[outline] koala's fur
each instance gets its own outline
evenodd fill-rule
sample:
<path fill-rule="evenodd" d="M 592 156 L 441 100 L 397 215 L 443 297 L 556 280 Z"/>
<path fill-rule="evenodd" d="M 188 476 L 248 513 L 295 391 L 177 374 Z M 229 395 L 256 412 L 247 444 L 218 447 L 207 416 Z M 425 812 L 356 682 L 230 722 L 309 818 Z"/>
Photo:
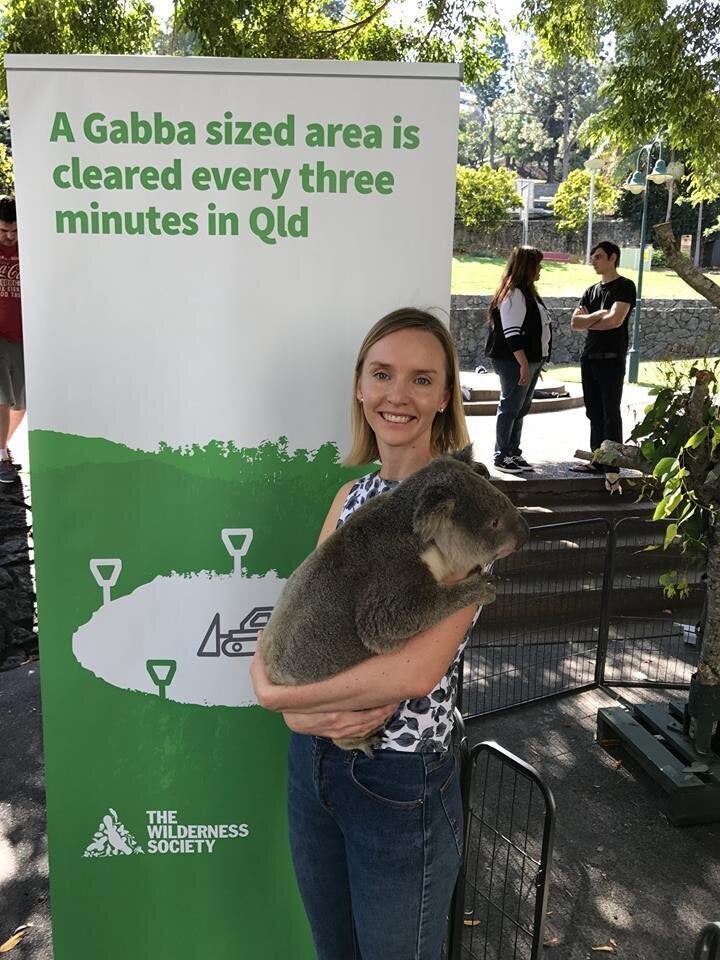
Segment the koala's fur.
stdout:
<path fill-rule="evenodd" d="M 495 590 L 482 571 L 489 563 L 520 548 L 528 539 L 528 527 L 510 500 L 488 481 L 488 470 L 481 464 L 472 464 L 470 446 L 460 454 L 439 457 L 392 489 L 363 504 L 293 572 L 282 593 L 259 644 L 270 681 L 280 684 L 304 684 L 329 678 L 373 655 L 394 651 L 410 638 L 468 605 L 494 601 Z M 367 742 L 341 740 L 337 744 L 346 749 L 370 749 Z M 439 582 L 451 572 L 469 573 L 463 581 L 447 584 Z"/>

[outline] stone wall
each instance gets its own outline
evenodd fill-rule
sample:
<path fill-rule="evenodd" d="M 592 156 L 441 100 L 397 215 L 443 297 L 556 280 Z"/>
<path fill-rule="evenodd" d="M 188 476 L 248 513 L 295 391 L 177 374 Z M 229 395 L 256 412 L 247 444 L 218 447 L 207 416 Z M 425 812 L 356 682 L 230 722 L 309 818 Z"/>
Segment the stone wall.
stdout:
<path fill-rule="evenodd" d="M 522 243 L 522 223 L 518 220 L 512 220 L 502 225 L 498 231 L 471 230 L 456 222 L 454 233 L 454 253 L 472 255 L 506 256 L 514 245 Z M 580 259 L 584 259 L 586 246 L 586 234 L 584 230 L 574 234 L 565 234 L 558 232 L 554 218 L 529 220 L 528 243 L 543 250 L 565 252 Z M 639 228 L 621 220 L 601 220 L 594 220 L 593 237 L 596 242 L 605 238 L 622 246 L 639 246 Z"/>
<path fill-rule="evenodd" d="M 640 335 L 640 360 L 661 360 L 704 356 L 720 356 L 720 311 L 704 300 L 643 300 Z M 490 296 L 457 295 L 452 298 L 450 326 L 460 356 L 461 370 L 471 370 L 484 361 L 484 348 L 487 336 L 486 319 Z M 570 331 L 570 318 L 579 298 L 546 298 L 545 302 L 553 321 L 553 364 L 574 363 L 579 362 L 584 336 Z"/>

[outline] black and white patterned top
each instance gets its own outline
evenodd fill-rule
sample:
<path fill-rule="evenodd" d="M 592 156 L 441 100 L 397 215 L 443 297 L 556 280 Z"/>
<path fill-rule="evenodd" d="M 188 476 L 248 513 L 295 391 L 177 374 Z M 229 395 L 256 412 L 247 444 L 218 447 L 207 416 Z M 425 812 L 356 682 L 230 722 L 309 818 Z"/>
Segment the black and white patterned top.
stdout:
<path fill-rule="evenodd" d="M 382 739 L 376 748 L 406 752 L 440 752 L 449 750 L 454 721 L 453 713 L 457 696 L 458 668 L 462 654 L 469 637 L 469 630 L 461 644 L 446 674 L 428 696 L 404 701 L 399 706 L 397 711 L 387 721 Z M 393 488 L 399 481 L 384 480 L 377 471 L 361 478 L 352 486 L 339 517 L 338 527 L 366 501 Z"/>

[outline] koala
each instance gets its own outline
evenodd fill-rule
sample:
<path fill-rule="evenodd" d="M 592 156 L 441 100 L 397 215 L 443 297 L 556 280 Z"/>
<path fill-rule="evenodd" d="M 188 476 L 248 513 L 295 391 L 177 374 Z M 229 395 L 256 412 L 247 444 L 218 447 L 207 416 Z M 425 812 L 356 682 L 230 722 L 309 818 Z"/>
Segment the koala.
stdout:
<path fill-rule="evenodd" d="M 408 639 L 471 604 L 493 602 L 496 591 L 483 572 L 490 563 L 521 548 L 530 536 L 527 524 L 510 500 L 489 482 L 486 466 L 472 463 L 471 446 L 460 453 L 439 457 L 386 493 L 374 497 L 358 509 L 295 570 L 287 582 L 258 645 L 270 681 L 280 684 L 304 684 L 329 678 L 374 655 L 396 651 Z M 336 743 L 343 749 L 362 749 L 372 756 L 371 741 L 343 740 Z M 442 583 L 447 574 L 466 573 L 465 579 L 452 583 Z"/>

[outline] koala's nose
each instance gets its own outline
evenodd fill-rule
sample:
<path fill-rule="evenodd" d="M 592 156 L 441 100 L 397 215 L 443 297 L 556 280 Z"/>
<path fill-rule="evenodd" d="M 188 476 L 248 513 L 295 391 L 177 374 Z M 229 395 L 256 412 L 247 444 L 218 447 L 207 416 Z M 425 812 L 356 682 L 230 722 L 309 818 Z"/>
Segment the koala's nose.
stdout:
<path fill-rule="evenodd" d="M 525 519 L 519 513 L 517 517 L 515 533 L 516 543 L 516 550 L 520 549 L 528 542 L 530 535 L 530 529 Z"/>

